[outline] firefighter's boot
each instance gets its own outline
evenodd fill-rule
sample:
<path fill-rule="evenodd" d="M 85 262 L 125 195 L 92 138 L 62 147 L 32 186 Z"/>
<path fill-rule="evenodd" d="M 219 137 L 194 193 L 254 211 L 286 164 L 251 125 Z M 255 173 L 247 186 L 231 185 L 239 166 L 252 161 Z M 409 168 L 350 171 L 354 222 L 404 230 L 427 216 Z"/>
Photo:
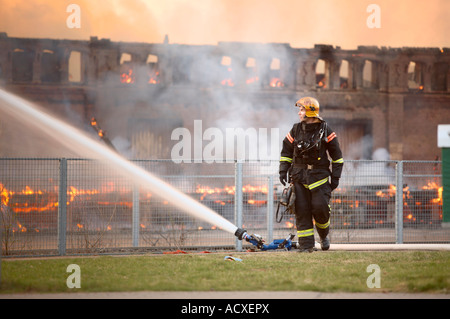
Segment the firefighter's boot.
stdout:
<path fill-rule="evenodd" d="M 328 250 L 330 247 L 330 241 L 327 235 L 325 238 L 320 238 L 320 241 L 321 249 L 324 251 Z"/>

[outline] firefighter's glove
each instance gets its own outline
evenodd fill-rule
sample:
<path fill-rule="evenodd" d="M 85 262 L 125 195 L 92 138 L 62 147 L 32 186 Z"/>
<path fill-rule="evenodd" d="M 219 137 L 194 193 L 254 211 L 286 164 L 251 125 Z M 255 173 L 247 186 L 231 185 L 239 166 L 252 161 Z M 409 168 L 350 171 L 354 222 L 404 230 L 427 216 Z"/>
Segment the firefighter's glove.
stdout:
<path fill-rule="evenodd" d="M 279 179 L 282 185 L 285 186 L 286 186 L 287 178 L 287 172 L 285 171 L 281 171 L 279 174 Z"/>
<path fill-rule="evenodd" d="M 330 185 L 331 187 L 331 191 L 332 191 L 338 187 L 339 183 L 339 178 L 332 178 L 331 181 Z"/>

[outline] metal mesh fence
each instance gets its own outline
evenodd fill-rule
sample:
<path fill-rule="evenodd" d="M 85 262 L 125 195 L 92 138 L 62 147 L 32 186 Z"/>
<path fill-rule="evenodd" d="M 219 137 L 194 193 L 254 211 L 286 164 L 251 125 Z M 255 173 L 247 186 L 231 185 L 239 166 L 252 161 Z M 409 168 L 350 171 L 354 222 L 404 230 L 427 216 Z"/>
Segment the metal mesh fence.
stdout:
<path fill-rule="evenodd" d="M 194 248 L 229 246 L 234 246 L 234 237 L 222 230 L 218 226 L 207 223 L 171 205 L 170 201 L 164 200 L 150 193 L 141 192 L 140 197 L 139 220 L 140 246 L 181 248 L 185 247 Z M 170 161 L 140 161 L 139 165 L 152 172 L 157 172 L 158 177 L 230 221 L 234 223 L 234 165 L 227 164 L 183 163 L 177 164 Z"/>
<path fill-rule="evenodd" d="M 131 247 L 131 243 L 132 199 L 133 188 L 131 183 L 106 166 L 102 162 L 86 160 L 68 160 L 67 165 L 67 181 L 66 222 L 67 242 L 66 247 L 69 253 L 104 251 L 112 248 Z"/>
<path fill-rule="evenodd" d="M 409 161 L 403 163 L 403 226 L 403 238 L 404 242 L 418 243 L 435 241 L 448 242 L 450 238 L 450 228 L 442 228 L 443 206 L 443 191 L 441 169 L 441 162 L 427 162 Z"/>
<path fill-rule="evenodd" d="M 138 250 L 195 249 L 227 248 L 240 249 L 243 245 L 233 235 L 182 210 L 148 190 L 142 189 L 113 169 L 99 161 L 82 159 L 0 159 L 0 186 L 3 233 L 2 250 L 4 255 L 51 255 L 132 252 Z M 339 187 L 331 195 L 331 243 L 450 243 L 450 229 L 442 226 L 442 198 L 441 163 L 437 161 L 346 161 Z M 281 222 L 277 222 L 275 214 L 282 188 L 278 180 L 278 161 L 264 161 L 236 163 L 175 163 L 169 160 L 140 160 L 135 163 L 209 208 L 235 225 L 261 235 L 269 242 L 296 232 L 294 215 L 284 215 Z"/>
<path fill-rule="evenodd" d="M 337 243 L 390 243 L 395 242 L 395 207 L 396 163 L 388 161 L 346 161 L 339 187 L 332 193 L 331 206 L 331 223 L 332 227 L 331 240 Z"/>
<path fill-rule="evenodd" d="M 34 251 L 57 251 L 57 237 L 59 178 L 59 161 L 54 159 L 1 159 L 0 164 L 0 189 L 1 199 L 0 204 L 3 229 L 2 248 L 3 254 L 7 255 L 17 251 L 23 254 L 28 254 Z"/>

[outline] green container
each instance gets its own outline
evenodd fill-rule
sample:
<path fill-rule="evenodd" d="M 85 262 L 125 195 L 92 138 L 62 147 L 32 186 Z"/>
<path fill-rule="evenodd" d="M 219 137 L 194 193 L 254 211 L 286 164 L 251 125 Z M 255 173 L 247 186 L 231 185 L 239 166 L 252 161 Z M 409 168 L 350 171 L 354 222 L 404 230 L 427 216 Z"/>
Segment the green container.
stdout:
<path fill-rule="evenodd" d="M 438 125 L 437 136 L 438 143 L 438 147 L 442 149 L 442 169 L 443 203 L 443 217 L 442 222 L 450 226 L 450 125 Z"/>

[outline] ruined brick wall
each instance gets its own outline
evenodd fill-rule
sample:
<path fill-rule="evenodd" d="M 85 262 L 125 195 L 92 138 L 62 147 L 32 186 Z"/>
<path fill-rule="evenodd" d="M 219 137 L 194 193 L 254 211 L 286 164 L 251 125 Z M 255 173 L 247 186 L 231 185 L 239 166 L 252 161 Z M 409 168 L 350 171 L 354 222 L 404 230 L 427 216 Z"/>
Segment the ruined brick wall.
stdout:
<path fill-rule="evenodd" d="M 92 37 L 89 41 L 11 38 L 0 32 L 0 83 L 1 87 L 34 101 L 83 129 L 94 115 L 112 139 L 121 138 L 131 145 L 131 156 L 142 158 L 169 158 L 172 143 L 171 134 L 174 128 L 183 126 L 193 131 L 194 120 L 202 120 L 203 130 L 209 127 L 227 128 L 232 127 L 279 128 L 282 137 L 298 118 L 293 105 L 298 98 L 308 95 L 317 97 L 321 104 L 321 114 L 337 132 L 347 159 L 371 158 L 374 149 L 386 148 L 393 159 L 419 160 L 433 160 L 441 154 L 436 142 L 437 124 L 450 124 L 450 48 L 397 48 L 359 47 L 353 51 L 327 45 L 317 45 L 313 48 L 293 48 L 287 44 L 259 43 L 220 43 L 216 45 L 198 46 L 163 43 L 136 43 L 118 42 Z M 0 141 L 4 144 L 7 137 L 3 132 Z"/>

